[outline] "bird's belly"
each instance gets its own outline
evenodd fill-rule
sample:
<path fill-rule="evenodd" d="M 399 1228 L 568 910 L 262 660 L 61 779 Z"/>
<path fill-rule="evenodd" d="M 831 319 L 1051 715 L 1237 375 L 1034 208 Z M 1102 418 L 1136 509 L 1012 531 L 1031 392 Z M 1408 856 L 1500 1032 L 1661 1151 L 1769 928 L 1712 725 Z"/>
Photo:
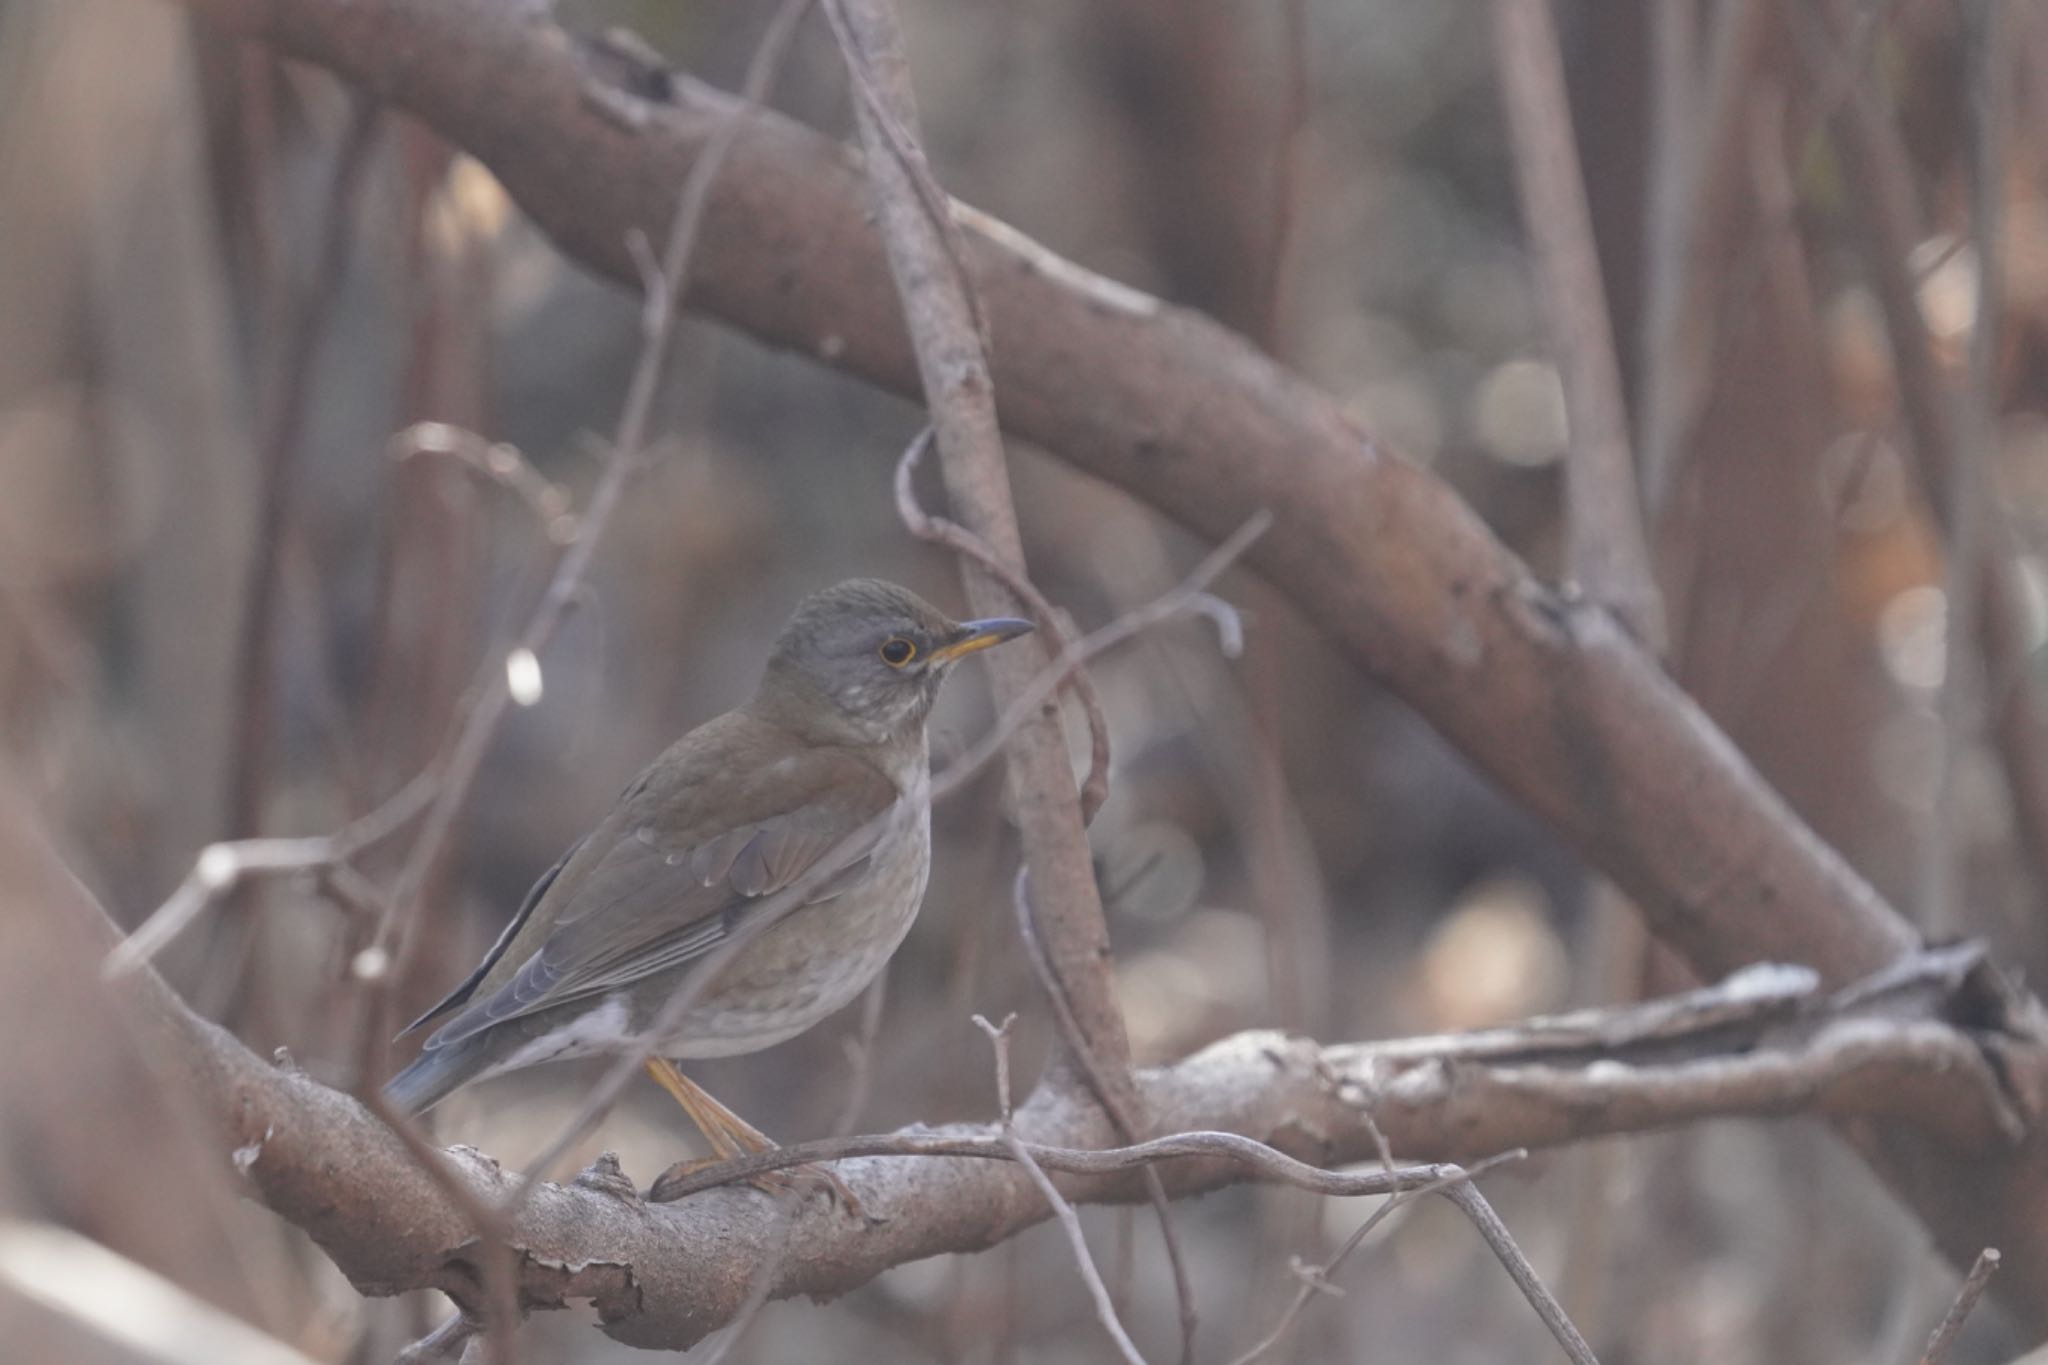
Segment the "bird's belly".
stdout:
<path fill-rule="evenodd" d="M 920 808 L 898 837 L 881 841 L 890 852 L 874 864 L 869 876 L 825 902 L 791 913 L 743 951 L 707 988 L 660 1047 L 661 1054 L 680 1059 L 720 1057 L 757 1051 L 801 1033 L 851 1002 L 873 980 L 902 941 L 914 921 L 926 887 L 930 861 L 928 810 Z"/>

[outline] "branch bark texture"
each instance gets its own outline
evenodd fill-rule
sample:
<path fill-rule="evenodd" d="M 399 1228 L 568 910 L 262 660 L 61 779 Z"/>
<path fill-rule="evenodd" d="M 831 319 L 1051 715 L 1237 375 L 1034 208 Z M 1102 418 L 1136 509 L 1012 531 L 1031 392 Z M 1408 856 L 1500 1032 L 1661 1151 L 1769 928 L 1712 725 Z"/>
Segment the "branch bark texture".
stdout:
<path fill-rule="evenodd" d="M 1951 1016 L 1975 1014 L 1969 970 L 1930 958 L 1892 991 L 1829 1000 L 1803 972 L 1773 990 L 1739 982 L 1674 1000 L 1470 1035 L 1330 1047 L 1270 1030 L 1235 1035 L 1176 1065 L 1136 1073 L 1139 1096 L 1162 1130 L 1199 1149 L 1203 1135 L 1240 1134 L 1318 1167 L 1373 1159 L 1375 1122 L 1404 1157 L 1466 1160 L 1520 1146 L 1542 1146 L 1720 1116 L 1845 1112 L 1877 1118 L 1927 1109 L 2014 1133 L 2023 1119 L 1985 1057 L 2003 1040 L 1999 1027 L 1964 1029 Z M 1022 1166 L 1000 1160 L 899 1154 L 845 1159 L 837 1168 L 881 1222 L 872 1226 L 814 1200 L 785 1228 L 780 1204 L 748 1188 L 717 1187 L 672 1203 L 648 1203 L 608 1156 L 569 1183 L 536 1185 L 509 1231 L 522 1309 L 543 1310 L 589 1302 L 609 1336 L 636 1346 L 680 1350 L 741 1313 L 765 1258 L 773 1258 L 769 1296 L 833 1298 L 893 1266 L 932 1255 L 985 1249 L 1048 1217 L 1050 1208 Z M 307 1231 L 364 1294 L 439 1288 L 474 1312 L 484 1305 L 481 1251 L 469 1219 L 391 1131 L 360 1104 L 289 1067 L 263 1062 L 224 1031 L 192 1014 L 149 967 L 117 985 L 175 1080 L 220 1126 L 220 1137 L 254 1196 Z M 1115 1140 L 1098 1109 L 1083 1097 L 1044 1087 L 1015 1115 L 1015 1133 L 1057 1171 L 1045 1148 L 1102 1148 Z M 1175 1157 L 1156 1167 L 1170 1193 L 1183 1198 L 1255 1177 L 1236 1159 Z M 1063 1195 L 1076 1203 L 1143 1199 L 1143 1164 L 1099 1174 L 1057 1176 Z M 479 1201 L 501 1203 L 521 1179 L 474 1149 L 454 1148 L 444 1158 Z M 999 1147 L 1004 1131 L 995 1123 L 909 1129 L 881 1142 L 907 1152 L 954 1142 Z M 1074 1154 L 1084 1170 L 1115 1166 L 1092 1149 Z"/>
<path fill-rule="evenodd" d="M 1218 539 L 1262 505 L 1276 518 L 1252 560 L 1339 644 L 1578 847 L 1641 906 L 1654 931 L 1707 977 L 1762 959 L 1808 963 L 1834 984 L 1874 972 L 1916 946 L 1915 932 L 1763 783 L 1746 760 L 1603 610 L 1564 602 L 1538 584 L 1447 486 L 1346 421 L 1330 398 L 1220 327 L 1084 272 L 982 214 L 955 207 L 996 345 L 993 370 L 1003 426 L 1146 500 L 1198 533 Z M 668 196 L 730 102 L 684 77 L 599 59 L 543 16 L 488 0 L 186 0 L 192 11 L 325 67 L 416 114 L 491 167 L 529 214 L 575 259 L 630 284 L 627 232 L 657 230 L 672 209 Z M 856 164 L 846 148 L 782 119 L 750 120 L 709 207 L 687 301 L 769 342 L 803 351 L 898 392 L 918 393 L 918 375 Z M 1960 1264 L 1991 1243 L 2008 1254 L 1998 1292 L 2038 1330 L 2048 1330 L 2048 1140 L 1997 1150 L 1984 1132 L 1967 1160 L 1932 1140 L 1925 1128 L 1893 1123 L 1859 1144 Z M 2035 1049 L 2013 1060 L 2040 1075 Z"/>

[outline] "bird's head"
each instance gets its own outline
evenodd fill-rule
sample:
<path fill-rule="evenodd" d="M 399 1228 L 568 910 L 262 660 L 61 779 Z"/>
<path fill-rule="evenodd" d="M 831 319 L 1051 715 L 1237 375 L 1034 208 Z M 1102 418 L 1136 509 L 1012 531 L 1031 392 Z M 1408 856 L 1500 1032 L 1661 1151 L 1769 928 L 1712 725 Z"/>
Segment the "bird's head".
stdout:
<path fill-rule="evenodd" d="M 923 725 L 945 676 L 959 659 L 1032 630 L 1031 622 L 1010 617 L 956 622 L 908 590 L 877 579 L 854 579 L 814 593 L 801 602 L 772 650 L 757 704 L 766 704 L 783 720 L 813 732 L 846 733 L 877 743 L 910 736 Z"/>

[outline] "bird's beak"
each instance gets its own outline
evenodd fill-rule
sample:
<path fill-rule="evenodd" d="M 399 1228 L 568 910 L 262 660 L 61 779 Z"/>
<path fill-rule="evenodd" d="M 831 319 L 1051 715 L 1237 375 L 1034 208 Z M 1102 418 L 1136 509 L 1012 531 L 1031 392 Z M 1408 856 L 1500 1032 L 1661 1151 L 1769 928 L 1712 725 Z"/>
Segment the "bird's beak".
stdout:
<path fill-rule="evenodd" d="M 929 659 L 932 664 L 948 664 L 960 658 L 1022 635 L 1035 629 L 1032 622 L 1017 618 L 989 618 L 961 623 L 948 641 L 931 652 Z"/>

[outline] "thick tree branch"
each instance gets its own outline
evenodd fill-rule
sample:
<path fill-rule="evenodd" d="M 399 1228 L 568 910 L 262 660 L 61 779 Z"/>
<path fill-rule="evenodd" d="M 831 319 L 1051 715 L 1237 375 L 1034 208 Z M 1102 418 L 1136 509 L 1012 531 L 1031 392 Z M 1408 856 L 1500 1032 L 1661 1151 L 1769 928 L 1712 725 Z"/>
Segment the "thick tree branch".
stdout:
<path fill-rule="evenodd" d="M 1276 1032 L 1240 1033 L 1176 1065 L 1137 1073 L 1139 1094 L 1166 1137 L 1138 1151 L 1092 1150 L 1112 1138 L 1095 1105 L 1043 1088 L 1015 1115 L 1014 1132 L 1074 1203 L 1141 1199 L 1147 1169 L 1182 1198 L 1262 1175 L 1342 1194 L 1399 1188 L 1382 1169 L 1342 1176 L 1319 1168 L 1376 1158 L 1375 1122 L 1404 1160 L 1460 1158 L 1721 1116 L 1829 1112 L 1878 1118 L 1928 1111 L 1953 1116 L 1960 1127 L 2018 1131 L 2024 1101 L 2003 1089 L 1995 1059 L 2014 1041 L 1987 1011 L 1975 949 L 1916 957 L 1883 987 L 1823 995 L 1808 972 L 1774 968 L 1678 999 L 1468 1035 L 1327 1047 Z M 844 1159 L 838 1169 L 882 1222 L 871 1227 L 814 1203 L 785 1228 L 780 1204 L 749 1189 L 712 1188 L 673 1203 L 647 1203 L 608 1156 L 568 1184 L 537 1184 L 509 1227 L 522 1308 L 534 1311 L 590 1302 L 610 1336 L 642 1347 L 685 1348 L 740 1314 L 768 1257 L 770 1298 L 837 1296 L 894 1265 L 940 1253 L 986 1249 L 1050 1214 L 1024 1168 L 1005 1160 L 1002 1125 L 962 1124 L 771 1152 L 753 1162 L 865 1151 L 899 1153 Z M 432 1286 L 478 1311 L 484 1295 L 472 1218 L 364 1106 L 289 1066 L 268 1064 L 188 1009 L 147 966 L 113 984 L 172 1083 L 219 1123 L 219 1141 L 258 1199 L 307 1231 L 363 1293 L 384 1295 Z M 447 1165 L 479 1203 L 501 1204 L 521 1180 L 481 1152 L 455 1147 Z M 62 912 L 114 932 L 83 890 Z M 729 1178 L 748 1168 L 736 1163 L 708 1174 Z"/>
<path fill-rule="evenodd" d="M 1537 584 L 1446 485 L 1347 423 L 1332 400 L 1221 328 L 1077 269 L 986 216 L 955 206 L 997 347 L 993 368 L 1003 424 L 1213 538 L 1227 533 L 1250 507 L 1270 507 L 1276 524 L 1253 556 L 1257 566 L 1343 647 L 1604 869 L 1642 907 L 1656 933 L 1710 977 L 1760 958 L 1808 963 L 1837 984 L 1876 970 L 1916 946 L 1916 934 L 1760 780 L 1751 765 L 1603 611 L 1563 604 Z M 491 0 L 421 0 L 377 7 L 341 0 L 186 0 L 192 11 L 322 65 L 417 114 L 493 168 L 528 213 L 575 258 L 626 283 L 637 278 L 620 245 L 629 229 L 666 222 L 668 190 L 702 149 L 730 101 L 679 75 L 602 67 L 547 18 Z M 916 392 L 916 372 L 855 162 L 845 148 L 781 119 L 751 119 L 709 208 L 688 302 L 769 342 L 799 349 L 900 392 Z M 2048 1141 L 1961 1159 L 1912 1126 L 1861 1132 L 1860 1145 L 1959 1262 L 1996 1243 L 2008 1257 L 1997 1291 L 2037 1329 L 2048 1329 Z M 2030 1043 L 2010 1063 L 2038 1079 L 2042 1060 Z"/>
<path fill-rule="evenodd" d="M 992 365 L 1004 424 L 1215 539 L 1239 525 L 1247 508 L 1270 507 L 1277 523 L 1251 559 L 1345 647 L 1642 901 L 1660 932 L 1709 975 L 1762 958 L 1809 962 L 1838 982 L 1874 969 L 1915 945 L 1912 931 L 1806 829 L 1692 705 L 1600 611 L 1566 605 L 1538 585 L 1447 486 L 1346 422 L 1331 399 L 1220 327 L 1079 269 L 992 219 L 956 205 L 998 346 Z M 632 229 L 667 221 L 669 188 L 702 149 L 732 101 L 678 73 L 637 73 L 628 91 L 609 51 L 600 62 L 554 25 L 484 0 L 424 0 L 398 8 L 334 0 L 186 0 L 192 9 L 378 90 L 490 164 L 530 215 L 575 259 L 630 286 L 638 277 L 621 243 Z M 687 302 L 770 342 L 802 350 L 902 393 L 921 389 L 857 163 L 844 146 L 766 114 L 748 121 L 709 207 Z"/>

